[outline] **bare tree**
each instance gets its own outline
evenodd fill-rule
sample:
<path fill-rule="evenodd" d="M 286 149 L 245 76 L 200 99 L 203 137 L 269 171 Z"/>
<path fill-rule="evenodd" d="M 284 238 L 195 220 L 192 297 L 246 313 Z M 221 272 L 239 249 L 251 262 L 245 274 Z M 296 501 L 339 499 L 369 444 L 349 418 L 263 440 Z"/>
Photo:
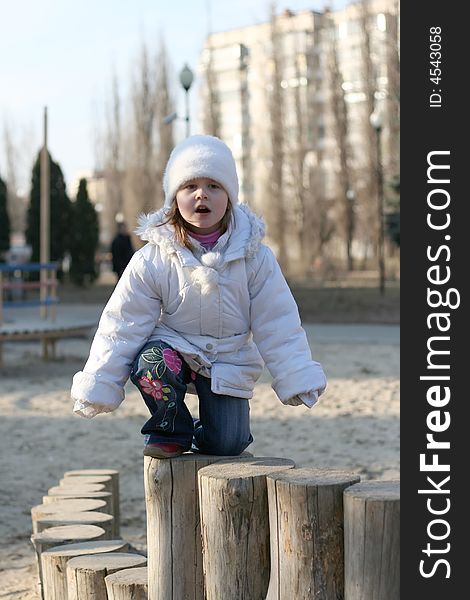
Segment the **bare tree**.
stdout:
<path fill-rule="evenodd" d="M 335 224 L 331 217 L 331 201 L 327 196 L 324 159 L 326 154 L 324 145 L 326 106 L 324 88 L 324 66 L 322 60 L 324 53 L 323 48 L 328 46 L 325 42 L 325 29 L 322 17 L 317 17 L 314 28 L 305 51 L 307 84 L 306 89 L 306 109 L 300 112 L 300 105 L 297 109 L 297 121 L 303 132 L 303 147 L 305 151 L 303 158 L 303 206 L 300 216 L 302 226 L 300 236 L 305 264 L 305 274 L 310 274 L 315 262 L 321 263 L 327 251 L 327 244 L 332 237 L 335 230 Z M 307 131 L 308 138 L 304 139 Z"/>
<path fill-rule="evenodd" d="M 369 118 L 375 108 L 375 99 L 377 88 L 377 78 L 375 65 L 372 58 L 371 39 L 371 17 L 369 0 L 361 0 L 359 21 L 361 30 L 362 46 L 362 70 L 363 90 L 365 97 L 364 110 L 362 114 L 362 128 L 365 147 L 366 164 L 362 167 L 359 177 L 364 183 L 362 189 L 358 191 L 361 210 L 358 216 L 361 220 L 360 224 L 361 228 L 360 233 L 364 242 L 363 268 L 367 257 L 367 250 L 371 244 L 374 248 L 374 253 L 377 253 L 378 234 L 379 228 L 376 217 L 377 189 L 377 157 L 375 133 L 370 124 Z"/>
<path fill-rule="evenodd" d="M 204 93 L 205 96 L 204 101 L 203 124 L 204 132 L 210 135 L 220 137 L 220 106 L 218 90 L 217 75 L 214 68 L 213 55 L 213 48 L 210 34 L 207 39 L 207 44 L 205 50 L 207 61 L 205 67 L 204 80 L 205 78 Z"/>
<path fill-rule="evenodd" d="M 284 144 L 283 99 L 281 83 L 282 79 L 282 38 L 279 29 L 274 5 L 272 5 L 270 23 L 272 77 L 268 99 L 270 130 L 271 172 L 269 178 L 269 186 L 270 208 L 266 213 L 266 219 L 269 230 L 270 237 L 277 246 L 277 257 L 282 269 L 287 270 L 288 266 L 288 261 L 285 234 L 284 163 Z"/>
<path fill-rule="evenodd" d="M 129 179 L 131 195 L 126 198 L 126 213 L 135 216 L 142 212 L 148 212 L 155 208 L 156 202 L 156 188 L 155 165 L 156 158 L 155 137 L 156 105 L 156 91 L 155 78 L 152 70 L 147 45 L 143 43 L 137 64 L 136 75 L 133 82 L 133 88 L 131 100 L 132 108 L 131 126 L 132 154 L 128 156 L 127 173 Z"/>
<path fill-rule="evenodd" d="M 387 79 L 387 94 L 385 100 L 385 113 L 387 117 L 387 125 L 388 131 L 386 156 L 388 160 L 386 165 L 387 177 L 389 180 L 399 175 L 400 166 L 399 161 L 400 119 L 400 62 L 399 45 L 398 22 L 398 13 L 399 9 L 398 2 L 395 2 L 392 14 L 386 15 L 387 23 L 386 29 L 385 52 L 386 73 Z"/>
<path fill-rule="evenodd" d="M 348 138 L 348 112 L 343 85 L 344 81 L 338 64 L 338 50 L 336 26 L 328 10 L 325 15 L 328 50 L 329 95 L 328 95 L 333 125 L 333 130 L 336 143 L 337 165 L 337 204 L 339 208 L 339 225 L 344 241 L 347 266 L 348 271 L 353 270 L 353 263 L 352 246 L 354 231 L 354 208 L 351 196 L 351 179 L 350 168 L 351 156 Z"/>
<path fill-rule="evenodd" d="M 7 187 L 7 208 L 10 220 L 12 234 L 24 232 L 26 224 L 26 219 L 27 199 L 26 194 L 20 192 L 23 177 L 21 171 L 28 153 L 25 145 L 14 136 L 11 125 L 5 120 L 3 126 L 3 141 L 5 161 L 5 176 Z M 20 152 L 20 145 L 23 149 Z"/>
<path fill-rule="evenodd" d="M 283 184 L 288 186 L 293 210 L 291 211 L 293 231 L 295 232 L 294 239 L 298 241 L 299 254 L 295 270 L 297 275 L 304 275 L 312 264 L 312 224 L 313 208 L 311 204 L 312 196 L 308 187 L 309 182 L 304 176 L 307 152 L 306 134 L 308 125 L 305 104 L 301 93 L 305 88 L 300 85 L 301 79 L 307 74 L 303 72 L 300 63 L 300 50 L 297 43 L 292 58 L 295 85 L 291 89 L 289 96 L 290 104 L 287 108 L 287 112 L 291 118 L 289 125 L 285 129 L 285 160 L 289 181 Z"/>
<path fill-rule="evenodd" d="M 122 151 L 122 146 L 123 142 L 122 137 L 122 106 L 121 97 L 119 89 L 119 83 L 116 72 L 112 74 L 110 104 L 107 111 L 105 160 L 104 173 L 106 181 L 106 207 L 105 211 L 108 225 L 114 235 L 114 226 L 118 215 L 123 215 L 124 203 L 124 175 Z"/>
<path fill-rule="evenodd" d="M 156 152 L 156 164 L 155 181 L 157 200 L 158 205 L 163 204 L 163 194 L 162 189 L 163 175 L 165 167 L 174 144 L 173 125 L 165 123 L 164 118 L 174 112 L 174 102 L 170 94 L 169 77 L 169 65 L 168 56 L 165 44 L 162 39 L 156 59 L 156 127 L 157 131 L 156 140 L 157 147 Z"/>

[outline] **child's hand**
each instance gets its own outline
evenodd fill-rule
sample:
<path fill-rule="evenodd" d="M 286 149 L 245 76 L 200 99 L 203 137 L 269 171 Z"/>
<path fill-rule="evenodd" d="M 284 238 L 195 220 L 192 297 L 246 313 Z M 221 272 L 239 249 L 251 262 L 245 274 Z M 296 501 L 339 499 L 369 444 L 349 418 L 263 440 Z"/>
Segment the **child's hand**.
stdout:
<path fill-rule="evenodd" d="M 298 406 L 303 404 L 309 408 L 312 408 L 316 403 L 318 399 L 318 392 L 314 390 L 294 396 L 283 402 L 286 405 L 294 406 Z"/>
<path fill-rule="evenodd" d="M 303 404 L 303 402 L 299 394 L 288 399 L 285 403 L 287 405 L 294 406 L 298 406 Z"/>

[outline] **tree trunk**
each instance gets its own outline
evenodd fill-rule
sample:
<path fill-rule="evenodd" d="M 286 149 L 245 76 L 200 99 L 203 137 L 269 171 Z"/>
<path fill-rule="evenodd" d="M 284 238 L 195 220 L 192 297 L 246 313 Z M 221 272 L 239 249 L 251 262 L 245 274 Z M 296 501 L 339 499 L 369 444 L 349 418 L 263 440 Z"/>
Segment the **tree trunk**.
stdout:
<path fill-rule="evenodd" d="M 67 499 L 65 500 L 46 504 L 42 504 L 32 507 L 31 511 L 32 525 L 32 529 L 33 533 L 38 533 L 36 523 L 37 519 L 66 512 L 98 511 L 106 507 L 106 501 L 96 499 Z"/>
<path fill-rule="evenodd" d="M 122 570 L 105 577 L 105 581 L 108 600 L 147 600 L 148 596 L 148 571 L 147 567 L 136 567 Z"/>
<path fill-rule="evenodd" d="M 108 600 L 105 581 L 105 577 L 123 569 L 146 566 L 147 561 L 146 557 L 135 553 L 112 552 L 100 554 L 95 556 L 81 556 L 73 558 L 68 561 L 66 570 L 67 586 L 67 600 Z"/>
<path fill-rule="evenodd" d="M 86 555 L 95 555 L 102 553 L 119 552 L 126 552 L 128 549 L 128 544 L 122 540 L 106 540 L 67 544 L 53 547 L 43 552 L 42 557 L 43 582 L 44 600 L 64 600 L 68 599 L 67 590 L 67 579 L 66 575 L 67 567 L 67 562 L 74 557 Z M 96 560 L 96 556 L 91 557 Z"/>
<path fill-rule="evenodd" d="M 318 598 L 322 600 L 334 600 L 343 598 L 344 592 L 343 523 L 343 493 L 344 489 L 360 480 L 359 476 L 345 472 L 303 468 L 268 476 L 267 480 L 269 504 L 269 516 L 271 536 L 271 576 L 266 600 L 307 600 L 311 598 Z"/>
<path fill-rule="evenodd" d="M 114 469 L 86 469 L 82 470 L 72 470 L 64 473 L 64 478 L 77 478 L 95 476 L 107 476 L 111 477 L 112 483 L 112 490 L 110 490 L 112 494 L 112 505 L 110 511 L 114 518 L 115 534 L 118 538 L 120 534 L 120 501 L 119 478 L 119 471 Z M 77 479 L 77 483 L 80 483 L 80 479 Z"/>
<path fill-rule="evenodd" d="M 217 464 L 202 469 L 199 473 L 199 495 L 203 552 L 203 561 L 206 596 L 207 600 L 259 600 L 265 597 L 269 579 L 269 526 L 266 475 L 280 470 L 291 469 L 295 466 L 293 460 L 278 458 L 253 458 L 226 464 Z"/>
<path fill-rule="evenodd" d="M 160 459 L 145 457 L 144 464 L 144 473 L 147 519 L 147 536 L 149 583 L 149 600 L 204 600 L 204 596 L 197 474 L 199 469 L 218 461 L 230 459 L 235 460 L 246 458 L 248 452 L 239 457 L 226 457 L 188 453 L 173 459 Z"/>
<path fill-rule="evenodd" d="M 37 532 L 41 532 L 48 528 L 63 525 L 95 525 L 104 529 L 105 533 L 104 539 L 113 539 L 114 528 L 113 523 L 114 519 L 112 515 L 96 511 L 82 511 L 74 512 L 65 511 L 48 515 L 40 515 L 36 520 Z"/>
<path fill-rule="evenodd" d="M 345 600 L 368 600 L 374 598 L 382 600 L 400 600 L 400 498 L 399 481 L 381 481 L 367 481 L 353 486 L 344 492 L 345 577 Z"/>

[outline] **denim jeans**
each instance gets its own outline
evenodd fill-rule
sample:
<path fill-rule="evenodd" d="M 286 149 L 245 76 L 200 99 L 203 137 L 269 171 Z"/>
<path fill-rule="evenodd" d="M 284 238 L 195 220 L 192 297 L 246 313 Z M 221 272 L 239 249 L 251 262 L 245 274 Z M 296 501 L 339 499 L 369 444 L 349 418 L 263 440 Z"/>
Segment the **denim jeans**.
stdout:
<path fill-rule="evenodd" d="M 137 386 L 152 416 L 143 426 L 141 432 L 149 435 L 149 442 L 177 443 L 185 448 L 206 454 L 230 456 L 240 454 L 253 440 L 250 430 L 249 415 L 249 400 L 213 393 L 211 389 L 211 380 L 192 371 L 181 355 L 164 342 L 155 341 L 148 343 L 141 349 L 132 366 L 131 373 L 131 381 Z M 188 383 L 194 383 L 199 399 L 199 418 L 195 420 L 184 402 Z"/>

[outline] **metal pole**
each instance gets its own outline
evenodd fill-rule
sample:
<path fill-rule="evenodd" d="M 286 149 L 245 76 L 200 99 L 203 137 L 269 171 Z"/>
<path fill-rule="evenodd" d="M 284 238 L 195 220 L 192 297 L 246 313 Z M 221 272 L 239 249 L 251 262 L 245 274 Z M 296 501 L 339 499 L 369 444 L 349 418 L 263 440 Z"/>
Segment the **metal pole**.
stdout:
<path fill-rule="evenodd" d="M 44 109 L 44 143 L 41 151 L 40 170 L 40 263 L 48 263 L 50 259 L 50 169 L 47 145 L 47 106 Z M 40 310 L 42 318 L 47 317 L 47 306 L 45 303 L 48 293 L 47 283 L 48 279 L 48 271 L 45 269 L 40 269 L 40 299 L 42 303 Z"/>
<path fill-rule="evenodd" d="M 378 220 L 378 256 L 379 278 L 379 284 L 380 294 L 384 296 L 385 290 L 385 273 L 384 250 L 384 202 L 383 179 L 382 157 L 381 148 L 381 136 L 382 128 L 377 126 L 376 131 L 377 161 L 377 198 Z"/>
<path fill-rule="evenodd" d="M 190 123 L 189 102 L 189 90 L 188 88 L 185 92 L 186 113 L 186 118 L 185 116 L 186 124 L 186 137 L 189 137 L 190 133 Z"/>

